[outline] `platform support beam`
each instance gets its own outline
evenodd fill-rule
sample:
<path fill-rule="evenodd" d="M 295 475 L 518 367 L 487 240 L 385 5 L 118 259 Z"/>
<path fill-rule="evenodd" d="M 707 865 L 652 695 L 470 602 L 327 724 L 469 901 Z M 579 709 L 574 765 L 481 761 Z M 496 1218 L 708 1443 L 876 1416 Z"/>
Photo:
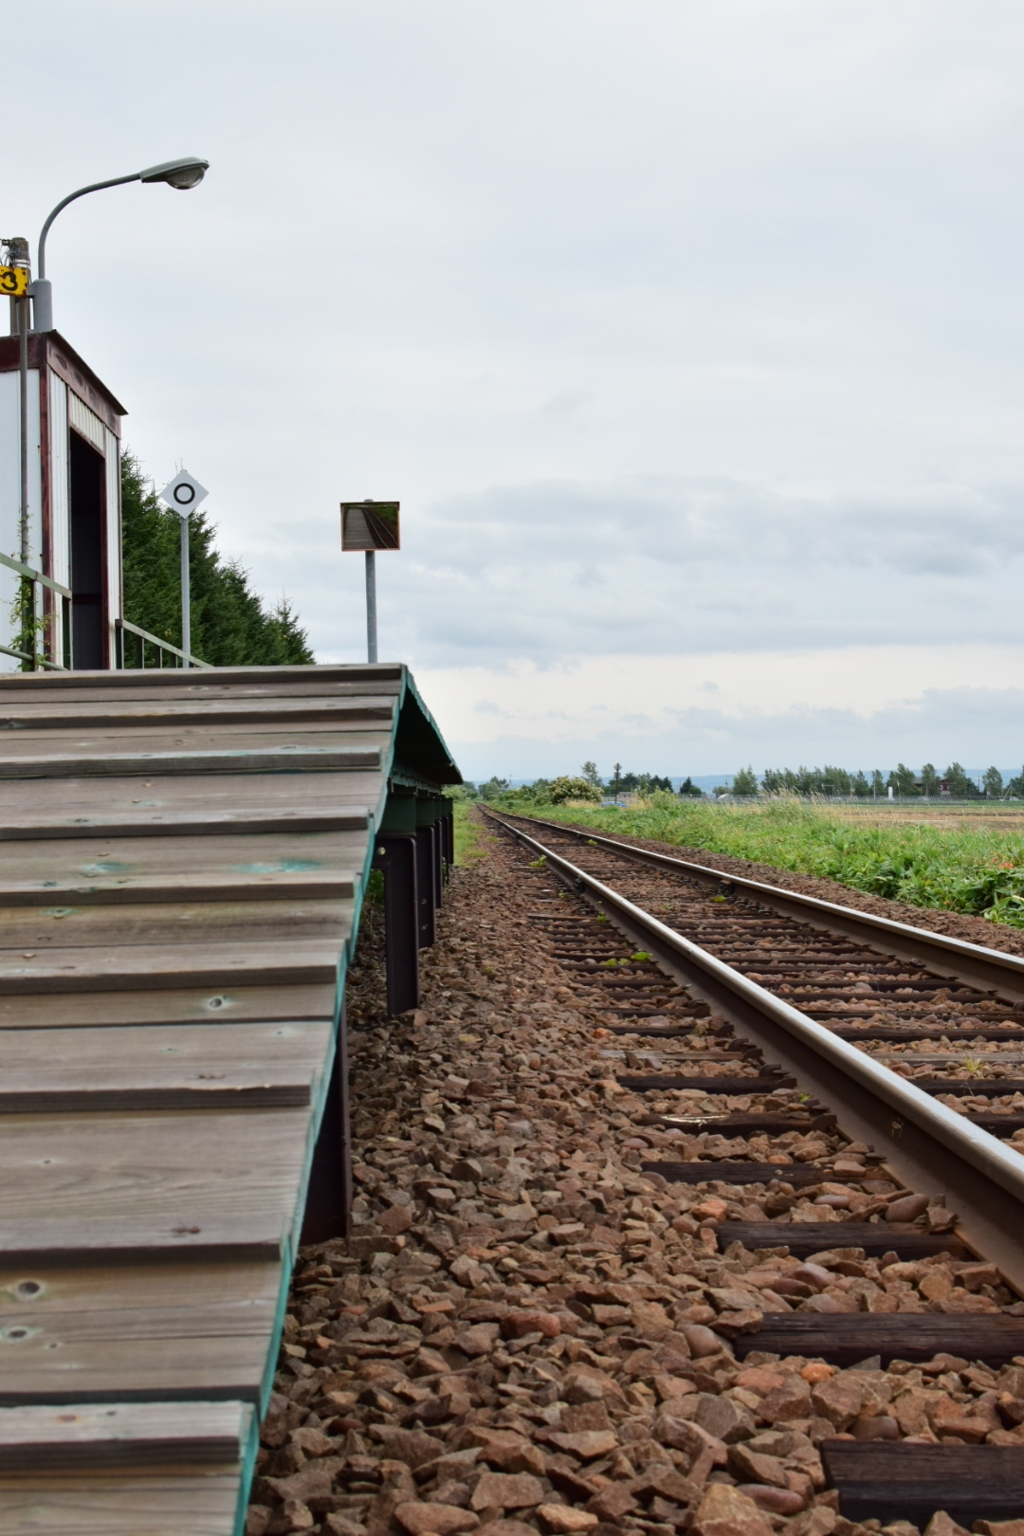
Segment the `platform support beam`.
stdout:
<path fill-rule="evenodd" d="M 301 1236 L 301 1244 L 318 1243 L 349 1235 L 352 1197 L 351 1121 L 349 1099 L 349 1070 L 345 1008 L 343 1002 L 333 1065 L 321 1122 L 314 1150 Z"/>
<path fill-rule="evenodd" d="M 386 980 L 388 1013 L 392 1015 L 402 1013 L 419 1006 L 419 907 L 417 835 L 405 833 L 378 837 L 373 866 L 384 874 Z"/>

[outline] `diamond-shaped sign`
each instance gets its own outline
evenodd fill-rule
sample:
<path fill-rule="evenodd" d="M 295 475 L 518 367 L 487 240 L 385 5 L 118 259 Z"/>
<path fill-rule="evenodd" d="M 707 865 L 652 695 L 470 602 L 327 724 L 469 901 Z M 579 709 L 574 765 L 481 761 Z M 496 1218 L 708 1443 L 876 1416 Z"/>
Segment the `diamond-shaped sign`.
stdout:
<path fill-rule="evenodd" d="M 202 501 L 206 499 L 208 492 L 193 476 L 183 469 L 159 494 L 159 498 L 184 517 L 197 508 Z"/>

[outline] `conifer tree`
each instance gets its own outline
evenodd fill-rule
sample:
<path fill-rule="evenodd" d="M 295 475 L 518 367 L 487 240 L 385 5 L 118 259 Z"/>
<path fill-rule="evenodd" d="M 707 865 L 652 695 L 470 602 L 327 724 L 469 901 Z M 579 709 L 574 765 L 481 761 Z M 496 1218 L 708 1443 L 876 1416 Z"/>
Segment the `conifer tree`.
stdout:
<path fill-rule="evenodd" d="M 203 661 L 222 666 L 310 664 L 315 660 L 306 633 L 285 597 L 269 609 L 251 586 L 249 575 L 238 561 L 223 561 L 214 544 L 215 528 L 200 510 L 189 518 L 192 653 Z M 181 645 L 180 527 L 177 515 L 162 509 L 153 491 L 148 488 L 136 459 L 126 452 L 122 459 L 122 525 L 125 618 L 130 622 L 177 647 Z M 135 645 L 127 644 L 125 660 L 128 667 L 136 664 Z"/>

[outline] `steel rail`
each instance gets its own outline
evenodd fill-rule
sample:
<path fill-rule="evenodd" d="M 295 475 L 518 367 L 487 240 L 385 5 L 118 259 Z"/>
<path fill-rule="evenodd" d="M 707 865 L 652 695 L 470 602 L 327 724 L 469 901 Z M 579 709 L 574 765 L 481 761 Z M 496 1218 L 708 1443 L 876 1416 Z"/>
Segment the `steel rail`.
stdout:
<path fill-rule="evenodd" d="M 737 1034 L 753 1041 L 839 1116 L 843 1131 L 852 1138 L 874 1143 L 900 1181 L 915 1192 L 945 1196 L 947 1208 L 957 1216 L 959 1233 L 970 1248 L 996 1264 L 1012 1286 L 1024 1295 L 1024 1158 L 896 1074 L 671 928 L 518 827 L 489 811 L 491 818 L 544 860 L 549 870 L 563 877 L 578 894 L 585 895 L 629 938 L 646 949 L 665 970 L 729 1019 Z"/>
<path fill-rule="evenodd" d="M 759 904 L 831 933 L 851 937 L 887 955 L 918 961 L 941 975 L 967 981 L 996 992 L 1011 1001 L 1024 1001 L 1024 958 L 807 895 L 619 841 L 560 823 L 533 817 L 516 817 L 532 824 L 554 830 L 619 855 L 687 876 L 696 880 L 749 893 Z"/>

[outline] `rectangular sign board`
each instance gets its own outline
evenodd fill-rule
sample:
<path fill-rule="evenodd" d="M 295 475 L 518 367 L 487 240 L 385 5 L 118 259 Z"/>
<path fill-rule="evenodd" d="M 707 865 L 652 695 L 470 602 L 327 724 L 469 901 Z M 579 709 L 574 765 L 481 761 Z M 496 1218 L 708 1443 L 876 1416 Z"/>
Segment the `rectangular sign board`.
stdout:
<path fill-rule="evenodd" d="M 28 267 L 18 266 L 0 266 L 0 294 L 12 297 L 22 297 L 27 292 L 30 280 L 30 273 Z"/>
<path fill-rule="evenodd" d="M 363 501 L 341 504 L 341 541 L 343 551 L 397 550 L 400 546 L 399 531 L 399 502 Z"/>

